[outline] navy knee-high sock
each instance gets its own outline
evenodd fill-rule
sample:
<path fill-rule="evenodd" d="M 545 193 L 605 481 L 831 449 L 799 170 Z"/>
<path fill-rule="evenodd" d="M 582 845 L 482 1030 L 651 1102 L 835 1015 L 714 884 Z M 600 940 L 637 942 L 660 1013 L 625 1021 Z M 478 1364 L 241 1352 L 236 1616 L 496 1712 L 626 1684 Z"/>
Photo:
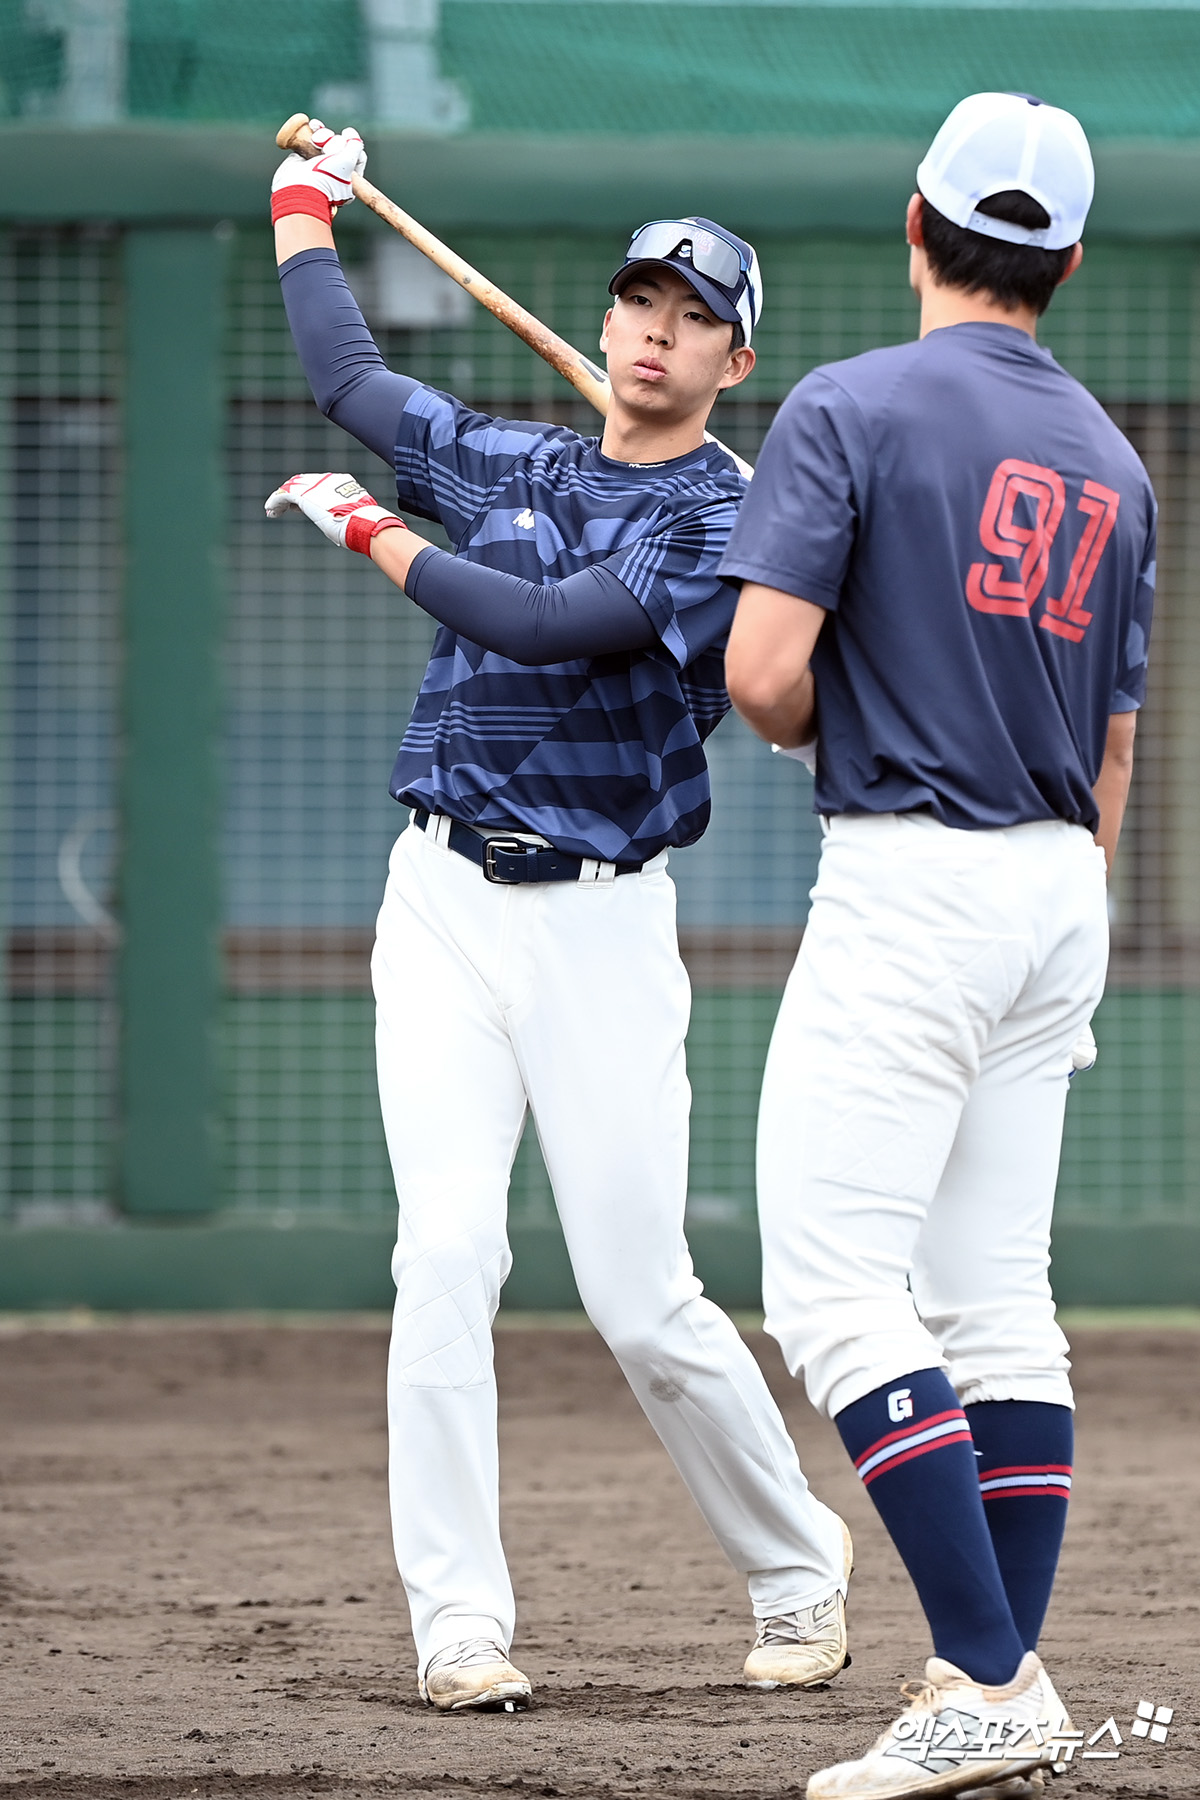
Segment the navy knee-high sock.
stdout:
<path fill-rule="evenodd" d="M 923 1370 L 894 1379 L 838 1413 L 835 1423 L 916 1587 L 938 1653 L 984 1685 L 1004 1685 L 1012 1679 L 1025 1651 L 1006 1594 L 981 1499 L 975 1449 L 965 1414 L 946 1376 L 937 1370 Z"/>
<path fill-rule="evenodd" d="M 1035 1649 L 1053 1586 L 1065 1527 L 1073 1461 L 1073 1414 L 1068 1407 L 1032 1401 L 979 1402 L 965 1409 L 976 1448 L 979 1479 L 987 1522 L 1016 1626 L 1026 1649 Z"/>

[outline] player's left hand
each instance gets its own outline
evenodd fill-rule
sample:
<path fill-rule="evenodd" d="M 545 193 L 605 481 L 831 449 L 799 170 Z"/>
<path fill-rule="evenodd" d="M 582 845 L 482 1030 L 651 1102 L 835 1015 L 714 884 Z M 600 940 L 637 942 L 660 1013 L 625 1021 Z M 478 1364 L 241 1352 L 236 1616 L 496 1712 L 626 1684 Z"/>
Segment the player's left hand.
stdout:
<path fill-rule="evenodd" d="M 268 517 L 276 518 L 293 509 L 304 513 L 335 545 L 369 555 L 371 539 L 379 532 L 391 528 L 406 529 L 403 520 L 375 502 L 372 496 L 348 472 L 298 473 L 273 491 L 264 504 Z"/>
<path fill-rule="evenodd" d="M 319 153 L 314 159 L 306 159 L 294 151 L 283 161 L 273 177 L 271 191 L 273 196 L 285 189 L 309 188 L 325 198 L 333 215 L 354 199 L 352 182 L 354 175 L 363 173 L 367 160 L 362 138 L 354 128 L 348 126 L 339 134 L 333 132 L 319 120 L 312 119 L 310 128 Z"/>

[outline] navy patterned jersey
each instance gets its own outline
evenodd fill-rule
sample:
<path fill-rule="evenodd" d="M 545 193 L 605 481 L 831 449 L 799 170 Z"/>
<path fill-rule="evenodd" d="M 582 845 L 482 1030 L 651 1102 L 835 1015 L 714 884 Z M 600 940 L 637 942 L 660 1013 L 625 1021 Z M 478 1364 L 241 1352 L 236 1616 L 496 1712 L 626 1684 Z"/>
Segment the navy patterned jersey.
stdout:
<path fill-rule="evenodd" d="M 408 511 L 442 522 L 457 555 L 533 582 L 554 582 L 597 564 L 612 572 L 645 608 L 659 640 L 647 649 L 539 667 L 521 665 L 441 627 L 394 768 L 390 790 L 397 800 L 483 827 L 537 832 L 563 851 L 607 861 L 645 861 L 665 847 L 686 845 L 702 835 L 710 815 L 710 789 L 703 743 L 728 708 L 722 657 L 738 591 L 716 573 L 746 485 L 731 455 L 712 443 L 666 463 L 637 467 L 604 457 L 596 440 L 559 426 L 490 418 L 415 382 L 402 414 L 395 459 L 399 503 Z"/>

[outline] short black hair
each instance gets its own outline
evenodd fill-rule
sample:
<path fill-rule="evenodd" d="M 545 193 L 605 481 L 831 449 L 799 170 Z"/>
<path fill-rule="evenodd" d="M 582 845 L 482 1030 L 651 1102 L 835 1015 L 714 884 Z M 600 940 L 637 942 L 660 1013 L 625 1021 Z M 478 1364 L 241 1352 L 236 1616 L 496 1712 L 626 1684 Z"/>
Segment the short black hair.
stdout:
<path fill-rule="evenodd" d="M 924 247 L 934 279 L 939 285 L 960 288 L 969 293 L 986 292 L 1003 308 L 1031 307 L 1039 316 L 1045 312 L 1067 268 L 1073 247 L 1051 250 L 999 240 L 954 224 L 922 197 L 922 223 Z M 1007 190 L 979 201 L 977 211 L 1031 230 L 1048 228 L 1051 217 L 1036 199 L 1021 190 Z"/>

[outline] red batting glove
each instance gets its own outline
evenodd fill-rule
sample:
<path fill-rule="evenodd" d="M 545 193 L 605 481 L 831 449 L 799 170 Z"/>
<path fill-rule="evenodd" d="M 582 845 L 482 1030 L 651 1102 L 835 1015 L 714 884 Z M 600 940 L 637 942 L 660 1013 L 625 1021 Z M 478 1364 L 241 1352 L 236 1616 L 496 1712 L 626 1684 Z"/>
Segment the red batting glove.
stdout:
<path fill-rule="evenodd" d="M 369 556 L 371 540 L 381 531 L 393 528 L 406 529 L 404 521 L 378 504 L 353 476 L 344 472 L 296 474 L 274 491 L 264 504 L 268 517 L 278 517 L 290 510 L 299 510 L 312 520 L 334 544 Z"/>
<path fill-rule="evenodd" d="M 361 137 L 353 128 L 347 128 L 340 134 L 335 134 L 319 120 L 311 120 L 310 126 L 319 154 L 311 161 L 294 152 L 287 157 L 276 172 L 272 184 L 272 222 L 295 213 L 310 214 L 329 224 L 336 213 L 353 199 L 353 176 L 365 170 L 366 154 Z"/>

